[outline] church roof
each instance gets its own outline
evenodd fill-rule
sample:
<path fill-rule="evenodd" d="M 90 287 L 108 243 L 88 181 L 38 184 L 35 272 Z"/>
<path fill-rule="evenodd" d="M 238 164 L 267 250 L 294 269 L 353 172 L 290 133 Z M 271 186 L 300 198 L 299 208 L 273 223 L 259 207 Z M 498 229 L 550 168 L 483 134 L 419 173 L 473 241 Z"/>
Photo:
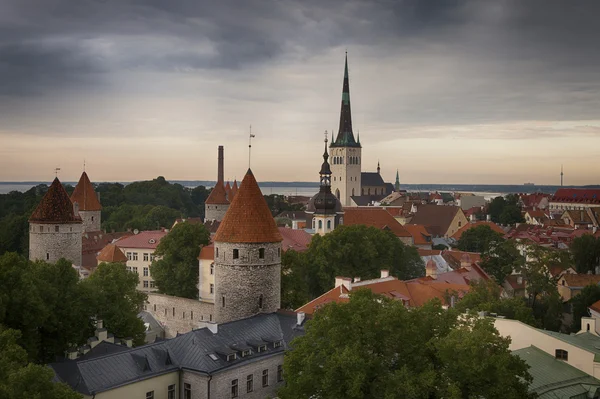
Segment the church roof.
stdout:
<path fill-rule="evenodd" d="M 127 256 L 123 253 L 119 247 L 114 244 L 107 244 L 97 256 L 97 260 L 101 262 L 127 262 Z"/>
<path fill-rule="evenodd" d="M 385 186 L 386 183 L 383 180 L 380 174 L 376 172 L 361 172 L 361 186 L 369 187 L 380 186 Z"/>
<path fill-rule="evenodd" d="M 206 204 L 213 205 L 225 205 L 231 203 L 227 199 L 227 193 L 222 181 L 217 181 L 214 187 L 211 191 L 209 196 L 205 202 Z"/>
<path fill-rule="evenodd" d="M 102 209 L 102 207 L 99 201 L 96 193 L 93 186 L 88 177 L 87 173 L 84 171 L 81 176 L 79 181 L 76 186 L 71 196 L 71 200 L 73 203 L 77 202 L 79 206 L 79 210 L 84 211 L 98 211 Z"/>
<path fill-rule="evenodd" d="M 48 190 L 34 211 L 29 219 L 29 222 L 38 223 L 83 223 L 80 217 L 74 213 L 73 204 L 70 199 L 68 194 L 57 177 L 55 178 Z"/>
<path fill-rule="evenodd" d="M 283 239 L 277 227 L 274 219 L 255 178 L 251 170 L 249 168 L 234 199 L 224 217 L 214 238 L 214 242 L 245 243 L 270 243 L 281 242 Z"/>
<path fill-rule="evenodd" d="M 348 68 L 347 55 L 346 55 L 343 86 L 340 117 L 340 121 L 337 138 L 331 142 L 330 147 L 361 147 L 360 142 L 355 140 L 352 128 L 352 124 L 350 100 L 349 87 Z"/>

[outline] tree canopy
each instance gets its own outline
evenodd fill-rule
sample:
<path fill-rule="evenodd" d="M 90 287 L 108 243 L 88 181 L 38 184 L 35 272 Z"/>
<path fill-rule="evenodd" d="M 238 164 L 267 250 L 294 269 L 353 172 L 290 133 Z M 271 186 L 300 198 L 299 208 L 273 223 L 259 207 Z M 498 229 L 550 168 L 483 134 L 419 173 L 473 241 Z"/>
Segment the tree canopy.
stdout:
<path fill-rule="evenodd" d="M 419 308 L 408 310 L 400 302 L 376 295 L 367 290 L 352 291 L 349 303 L 333 303 L 323 306 L 306 325 L 306 333 L 292 342 L 292 350 L 285 354 L 284 367 L 286 385 L 277 393 L 282 399 L 305 398 L 433 398 L 529 398 L 528 385 L 532 380 L 524 361 L 509 352 L 510 339 L 501 337 L 493 326 L 492 321 L 469 316 L 459 318 L 455 309 L 444 310 L 439 301 L 433 301 Z"/>
<path fill-rule="evenodd" d="M 578 332 L 581 328 L 581 318 L 589 316 L 588 308 L 596 302 L 600 300 L 600 286 L 596 285 L 588 285 L 582 289 L 579 293 L 571 299 L 572 313 L 572 317 L 571 332 Z"/>
<path fill-rule="evenodd" d="M 511 274 L 514 271 L 521 271 L 525 264 L 525 258 L 520 252 L 515 241 L 511 240 L 500 239 L 502 240 L 490 243 L 486 251 L 482 253 L 480 265 L 489 275 L 493 277 L 498 284 L 502 284 L 507 276 Z"/>
<path fill-rule="evenodd" d="M 335 276 L 358 277 L 365 279 L 378 278 L 382 269 L 388 269 L 391 275 L 403 280 L 424 276 L 424 265 L 415 247 L 404 245 L 392 232 L 362 225 L 352 226 L 339 226 L 334 231 L 323 236 L 314 235 L 307 251 L 302 253 L 292 254 L 282 257 L 282 267 L 284 276 L 282 280 L 282 302 L 293 309 L 306 303 L 305 299 L 312 299 L 333 288 Z"/>
<path fill-rule="evenodd" d="M 525 222 L 521 212 L 521 208 L 518 195 L 514 194 L 509 194 L 504 197 L 500 196 L 493 199 L 488 206 L 488 211 L 493 222 L 504 224 L 512 224 Z"/>
<path fill-rule="evenodd" d="M 577 273 L 586 273 L 590 271 L 596 274 L 596 267 L 600 266 L 600 237 L 595 237 L 590 234 L 585 234 L 574 239 L 570 246 L 570 250 Z"/>
<path fill-rule="evenodd" d="M 156 259 L 149 268 L 159 292 L 170 295 L 189 298 L 198 298 L 198 290 L 197 285 L 199 273 L 198 258 L 201 246 L 208 245 L 210 240 L 210 234 L 204 225 L 195 223 L 183 222 L 176 225 L 160 242 L 155 251 Z"/>
<path fill-rule="evenodd" d="M 491 229 L 492 228 L 488 225 L 483 224 L 478 226 L 470 228 L 463 232 L 457 244 L 458 249 L 462 251 L 483 253 L 488 252 L 491 247 L 504 240 L 502 234 L 499 233 Z"/>

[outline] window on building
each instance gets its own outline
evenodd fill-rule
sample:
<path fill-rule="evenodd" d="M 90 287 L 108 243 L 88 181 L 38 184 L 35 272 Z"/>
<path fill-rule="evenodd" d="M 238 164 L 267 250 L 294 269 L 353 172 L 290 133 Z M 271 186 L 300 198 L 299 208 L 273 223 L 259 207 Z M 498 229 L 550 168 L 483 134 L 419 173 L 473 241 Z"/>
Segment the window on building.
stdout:
<path fill-rule="evenodd" d="M 148 260 L 149 262 L 149 254 L 147 253 L 143 253 L 143 261 L 147 262 Z"/>
<path fill-rule="evenodd" d="M 316 220 L 314 217 L 312 220 L 312 228 L 315 229 L 316 221 Z"/>
<path fill-rule="evenodd" d="M 173 306 L 172 311 L 173 316 L 175 316 L 175 306 L 174 308 Z"/>
<path fill-rule="evenodd" d="M 259 248 L 259 259 L 264 259 L 265 255 L 265 248 Z"/>
<path fill-rule="evenodd" d="M 194 315 L 193 311 L 190 311 L 190 316 L 192 320 L 194 319 Z"/>
<path fill-rule="evenodd" d="M 210 294 L 214 294 L 214 284 L 210 284 Z"/>
<path fill-rule="evenodd" d="M 143 283 L 143 287 L 145 288 L 149 288 L 149 284 L 148 280 L 144 280 Z"/>
<path fill-rule="evenodd" d="M 168 386 L 168 399 L 175 399 L 176 397 L 176 386 L 173 384 Z"/>
<path fill-rule="evenodd" d="M 150 254 L 150 262 L 153 262 L 155 258 L 154 254 Z"/>
<path fill-rule="evenodd" d="M 167 309 L 165 307 L 164 313 L 166 317 L 167 315 Z"/>
<path fill-rule="evenodd" d="M 265 345 L 260 345 L 262 346 L 258 346 L 258 350 L 259 354 L 261 352 L 263 352 L 267 350 L 267 346 Z"/>
<path fill-rule="evenodd" d="M 237 249 L 233 249 L 233 259 L 238 259 L 239 257 L 239 250 Z"/>
<path fill-rule="evenodd" d="M 192 397 L 191 384 L 187 383 L 184 383 L 184 399 L 192 399 Z"/>
<path fill-rule="evenodd" d="M 283 381 L 283 367 L 282 365 L 278 365 L 277 368 L 277 381 L 279 382 Z"/>
<path fill-rule="evenodd" d="M 214 263 L 211 263 L 210 268 L 210 275 L 214 275 Z"/>
<path fill-rule="evenodd" d="M 225 295 L 222 295 L 222 307 L 225 307 Z"/>
<path fill-rule="evenodd" d="M 39 226 L 39 232 L 43 232 L 43 226 Z"/>
<path fill-rule="evenodd" d="M 138 267 L 132 267 L 132 271 L 137 274 L 138 272 Z"/>
<path fill-rule="evenodd" d="M 318 223 L 318 228 L 319 230 L 322 229 L 323 225 L 322 224 L 322 220 L 319 220 Z"/>
<path fill-rule="evenodd" d="M 327 222 L 327 229 L 330 230 L 331 228 L 331 222 L 329 219 Z"/>
<path fill-rule="evenodd" d="M 269 371 L 268 369 L 264 369 L 262 372 L 262 387 L 267 387 L 269 384 L 269 376 L 268 378 Z"/>
<path fill-rule="evenodd" d="M 144 267 L 143 270 L 143 276 L 145 277 L 149 276 L 149 269 L 148 267 Z"/>
<path fill-rule="evenodd" d="M 212 314 L 209 314 L 209 321 L 212 322 L 213 320 Z"/>
<path fill-rule="evenodd" d="M 251 374 L 247 376 L 247 393 L 249 393 L 253 391 L 253 374 Z"/>
<path fill-rule="evenodd" d="M 59 227 L 57 224 L 55 227 L 55 232 L 59 232 Z"/>
<path fill-rule="evenodd" d="M 244 357 L 249 356 L 251 353 L 251 351 L 249 350 L 243 350 L 241 356 Z"/>
<path fill-rule="evenodd" d="M 556 359 L 568 361 L 568 351 L 560 349 L 556 349 L 555 353 L 555 357 Z"/>
<path fill-rule="evenodd" d="M 46 260 L 49 260 L 49 253 L 46 253 Z"/>
<path fill-rule="evenodd" d="M 182 319 L 185 319 L 185 311 L 183 311 L 182 314 Z"/>
<path fill-rule="evenodd" d="M 149 391 L 151 392 L 147 392 L 146 395 L 146 399 L 154 399 L 154 391 Z"/>
<path fill-rule="evenodd" d="M 153 309 L 156 313 L 156 307 L 157 309 L 156 304 L 153 305 Z"/>
<path fill-rule="evenodd" d="M 94 221 L 94 216 L 91 216 L 91 221 Z"/>
<path fill-rule="evenodd" d="M 128 260 L 132 260 L 132 254 L 131 252 L 127 252 L 126 255 L 128 259 Z"/>
<path fill-rule="evenodd" d="M 280 341 L 275 341 L 273 345 L 275 347 L 273 348 L 278 348 L 282 346 L 282 341 L 278 340 Z"/>
<path fill-rule="evenodd" d="M 219 255 L 219 251 L 218 248 L 215 248 L 215 256 L 217 259 Z"/>
<path fill-rule="evenodd" d="M 237 398 L 238 396 L 238 379 L 234 379 L 231 383 L 231 398 Z"/>
<path fill-rule="evenodd" d="M 263 305 L 263 296 L 261 293 L 259 296 L 259 309 L 262 309 Z"/>
<path fill-rule="evenodd" d="M 133 259 L 131 260 L 137 261 L 138 259 L 138 254 L 137 252 L 133 252 L 132 255 L 133 255 Z"/>
<path fill-rule="evenodd" d="M 458 221 L 458 227 L 461 227 L 462 223 L 461 221 Z"/>
<path fill-rule="evenodd" d="M 155 281 L 150 281 L 150 288 L 155 288 Z"/>
<path fill-rule="evenodd" d="M 281 255 L 281 248 L 279 248 L 277 249 L 278 253 L 278 257 L 282 256 Z"/>
<path fill-rule="evenodd" d="M 231 354 L 228 354 L 227 357 L 227 361 L 231 361 L 236 360 L 237 357 L 235 353 Z"/>

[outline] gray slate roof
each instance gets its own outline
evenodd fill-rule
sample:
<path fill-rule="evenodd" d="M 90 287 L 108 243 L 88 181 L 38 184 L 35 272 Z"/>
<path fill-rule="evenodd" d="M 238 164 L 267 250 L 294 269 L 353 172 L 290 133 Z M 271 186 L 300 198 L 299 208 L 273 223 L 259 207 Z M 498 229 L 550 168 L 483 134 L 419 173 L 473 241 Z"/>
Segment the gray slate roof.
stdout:
<path fill-rule="evenodd" d="M 283 352 L 288 349 L 292 339 L 303 334 L 303 328 L 296 325 L 296 317 L 279 313 L 258 315 L 245 319 L 219 325 L 217 334 L 213 334 L 208 328 L 202 328 L 174 338 L 90 359 L 67 360 L 50 365 L 60 381 L 67 383 L 75 390 L 86 395 L 91 395 L 127 384 L 184 368 L 210 374 L 264 357 Z M 259 353 L 255 352 L 243 358 L 239 352 L 236 360 L 227 361 L 225 356 L 219 355 L 226 349 L 246 347 L 258 343 L 267 344 L 267 351 Z M 282 347 L 274 348 L 273 341 L 283 340 Z M 217 354 L 217 360 L 211 359 L 210 354 Z"/>
<path fill-rule="evenodd" d="M 384 186 L 385 184 L 380 174 L 376 172 L 361 172 L 361 186 L 366 186 L 364 187 L 371 186 L 369 187 L 378 186 Z"/>

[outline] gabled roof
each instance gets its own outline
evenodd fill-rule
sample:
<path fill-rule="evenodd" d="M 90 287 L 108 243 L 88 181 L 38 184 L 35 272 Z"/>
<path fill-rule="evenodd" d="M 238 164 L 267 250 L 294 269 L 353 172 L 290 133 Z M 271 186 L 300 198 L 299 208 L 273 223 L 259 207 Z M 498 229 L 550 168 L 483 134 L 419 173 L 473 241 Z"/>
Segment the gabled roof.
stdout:
<path fill-rule="evenodd" d="M 414 245 L 431 245 L 432 241 L 432 237 L 430 233 L 427 232 L 425 226 L 421 225 L 410 224 L 406 224 L 402 227 L 412 235 L 414 243 Z"/>
<path fill-rule="evenodd" d="M 562 188 L 557 190 L 555 194 L 550 199 L 551 202 L 574 203 L 589 203 L 600 204 L 600 189 L 588 189 L 566 188 Z"/>
<path fill-rule="evenodd" d="M 273 217 L 255 178 L 251 170 L 249 168 L 235 197 L 224 217 L 218 229 L 214 238 L 214 242 L 245 243 L 268 243 L 281 242 L 283 239 L 277 227 Z"/>
<path fill-rule="evenodd" d="M 205 204 L 214 205 L 226 205 L 230 203 L 227 199 L 227 194 L 224 186 L 222 181 L 217 181 L 217 182 L 211 191 L 208 198 L 206 199 Z"/>
<path fill-rule="evenodd" d="M 452 236 L 455 240 L 459 240 L 464 232 L 472 228 L 480 226 L 488 226 L 494 231 L 504 236 L 506 234 L 503 229 L 493 222 L 481 221 L 473 222 L 464 225 Z"/>
<path fill-rule="evenodd" d="M 581 288 L 590 285 L 596 285 L 600 283 L 600 275 L 588 274 L 575 274 L 567 273 L 560 278 L 563 279 L 570 288 Z"/>
<path fill-rule="evenodd" d="M 203 246 L 199 254 L 198 259 L 201 260 L 214 260 L 214 243 L 211 242 L 211 243 L 205 246 Z"/>
<path fill-rule="evenodd" d="M 455 206 L 433 205 L 419 205 L 416 212 L 411 220 L 411 224 L 418 224 L 428 226 L 435 227 L 436 233 L 441 236 L 447 232 L 453 220 L 457 213 L 462 211 L 459 207 Z"/>
<path fill-rule="evenodd" d="M 164 230 L 158 230 L 156 231 L 142 231 L 137 234 L 119 239 L 114 244 L 120 248 L 156 249 L 160 241 L 168 232 Z"/>
<path fill-rule="evenodd" d="M 119 247 L 114 244 L 107 244 L 97 256 L 97 260 L 101 262 L 125 262 L 128 260 L 124 253 L 120 249 Z"/>
<path fill-rule="evenodd" d="M 55 178 L 48 190 L 34 211 L 29 219 L 29 223 L 47 223 L 51 224 L 82 223 L 80 216 L 75 214 L 72 203 L 67 192 L 62 185 L 58 178 Z"/>
<path fill-rule="evenodd" d="M 361 172 L 361 185 L 362 187 L 385 186 L 385 183 L 382 178 L 380 174 L 376 172 Z M 388 195 L 386 192 L 386 196 Z"/>
<path fill-rule="evenodd" d="M 346 207 L 344 210 L 344 225 L 363 225 L 375 227 L 382 230 L 389 230 L 398 237 L 412 237 L 410 233 L 389 213 L 385 209 L 378 207 Z"/>
<path fill-rule="evenodd" d="M 79 181 L 76 186 L 71 196 L 71 200 L 73 203 L 77 202 L 79 207 L 79 211 L 98 211 L 102 209 L 102 207 L 98 199 L 97 195 L 93 186 L 88 177 L 87 173 L 84 171 L 81 176 Z"/>
<path fill-rule="evenodd" d="M 337 287 L 335 287 L 318 297 L 304 305 L 296 310 L 296 312 L 303 312 L 307 314 L 312 314 L 321 307 L 331 302 L 342 303 L 349 301 L 349 291 L 344 284 Z"/>

